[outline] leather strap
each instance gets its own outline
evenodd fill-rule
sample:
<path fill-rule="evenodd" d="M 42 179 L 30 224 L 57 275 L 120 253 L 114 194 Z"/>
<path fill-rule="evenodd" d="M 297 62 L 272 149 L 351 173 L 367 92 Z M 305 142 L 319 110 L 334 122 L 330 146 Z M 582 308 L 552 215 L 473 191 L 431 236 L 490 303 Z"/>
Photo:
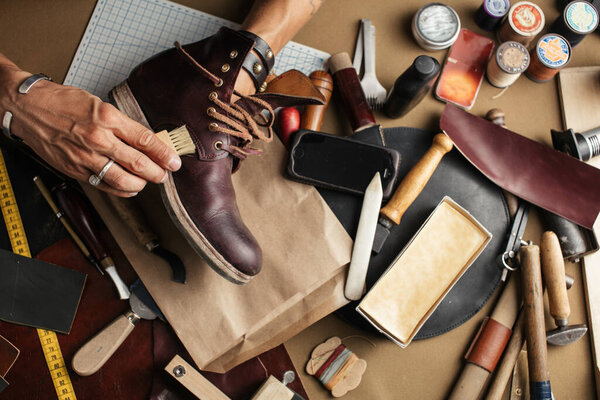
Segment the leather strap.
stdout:
<path fill-rule="evenodd" d="M 254 41 L 255 43 L 253 50 L 257 52 L 264 66 L 267 70 L 267 74 L 271 71 L 274 65 L 275 59 L 274 53 L 266 41 L 265 41 L 257 35 L 251 32 L 241 30 L 243 31 L 237 31 L 244 36 Z"/>
<path fill-rule="evenodd" d="M 492 374 L 498 362 L 501 357 L 511 335 L 512 330 L 491 318 L 487 317 L 482 324 L 465 357 L 468 362 L 475 364 L 485 369 Z"/>
<path fill-rule="evenodd" d="M 265 68 L 263 63 L 259 59 L 253 52 L 249 52 L 246 57 L 242 65 L 242 66 L 250 75 L 255 84 L 256 90 L 261 92 L 265 90 L 266 86 L 263 86 L 265 82 L 268 72 Z"/>

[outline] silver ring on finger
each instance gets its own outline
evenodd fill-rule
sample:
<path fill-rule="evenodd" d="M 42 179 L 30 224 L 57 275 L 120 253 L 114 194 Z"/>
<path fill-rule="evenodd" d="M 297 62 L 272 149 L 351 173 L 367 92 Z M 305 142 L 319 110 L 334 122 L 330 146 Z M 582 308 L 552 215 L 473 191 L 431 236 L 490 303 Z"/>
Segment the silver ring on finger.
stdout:
<path fill-rule="evenodd" d="M 104 166 L 100 172 L 97 175 L 95 174 L 90 175 L 89 180 L 88 178 L 89 183 L 93 186 L 97 186 L 102 180 L 106 174 L 107 172 L 114 163 L 114 160 L 110 159 L 109 160 Z"/>

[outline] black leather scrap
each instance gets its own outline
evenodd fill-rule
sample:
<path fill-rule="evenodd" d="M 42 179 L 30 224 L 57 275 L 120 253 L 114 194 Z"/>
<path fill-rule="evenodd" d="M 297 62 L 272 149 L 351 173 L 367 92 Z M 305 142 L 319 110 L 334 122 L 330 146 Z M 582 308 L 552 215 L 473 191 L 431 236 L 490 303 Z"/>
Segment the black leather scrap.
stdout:
<path fill-rule="evenodd" d="M 55 331 L 68 334 L 77 310 L 86 278 L 86 274 L 42 261 L 21 256 L 6 250 L 0 250 L 0 320 L 23 325 Z"/>
<path fill-rule="evenodd" d="M 417 231 L 444 196 L 449 196 L 468 211 L 492 233 L 492 239 L 486 248 L 451 290 L 419 332 L 415 339 L 434 337 L 457 327 L 472 317 L 487 303 L 501 280 L 502 271 L 497 261 L 499 254 L 503 252 L 510 229 L 510 217 L 502 191 L 472 166 L 455 148 L 444 157 L 423 191 L 405 213 L 399 225 L 393 228 L 380 253 L 372 256 L 367 277 L 367 289 L 371 288 L 377 280 Z M 402 159 L 398 176 L 398 183 L 425 153 L 431 145 L 434 133 L 414 128 L 384 128 L 384 144 L 378 131 L 368 129 L 352 136 L 357 140 L 386 146 L 400 151 Z M 362 201 L 362 197 L 319 188 L 321 194 L 349 234 L 354 238 L 356 233 Z M 348 322 L 375 332 L 374 327 L 355 311 L 358 302 L 352 302 L 347 306 L 339 310 L 338 315 Z M 430 249 L 435 252 L 435 243 Z"/>

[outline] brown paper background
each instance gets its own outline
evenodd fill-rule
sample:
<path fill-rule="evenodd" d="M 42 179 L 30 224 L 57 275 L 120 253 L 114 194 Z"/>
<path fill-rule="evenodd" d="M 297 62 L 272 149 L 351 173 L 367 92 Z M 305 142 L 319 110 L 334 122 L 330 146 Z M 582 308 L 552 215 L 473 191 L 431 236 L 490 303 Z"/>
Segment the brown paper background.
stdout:
<path fill-rule="evenodd" d="M 369 338 L 378 346 L 373 348 L 368 342 L 354 338 L 345 340 L 349 347 L 368 362 L 368 367 L 360 387 L 347 395 L 344 399 L 445 399 L 460 371 L 463 356 L 482 319 L 491 311 L 491 303 L 471 320 L 455 330 L 436 338 L 413 342 L 407 349 L 401 349 L 389 341 L 360 331 L 333 316 L 326 317 L 285 344 L 300 371 L 313 348 L 331 335 L 343 337 L 358 334 Z M 389 89 L 395 80 L 419 54 L 429 54 L 443 62 L 446 51 L 427 52 L 416 45 L 410 34 L 410 20 L 417 9 L 430 1 L 363 0 L 327 0 L 319 12 L 296 37 L 296 41 L 332 53 L 346 51 L 352 54 L 359 18 L 370 18 L 377 29 L 377 74 L 382 84 Z M 61 82 L 64 78 L 95 4 L 95 0 L 55 0 L 51 1 L 25 0 L 16 1 L 0 0 L 0 51 L 31 72 L 43 71 Z M 523 77 L 497 100 L 490 99 L 500 91 L 484 81 L 471 113 L 482 115 L 491 107 L 501 108 L 506 112 L 508 128 L 550 146 L 550 129 L 562 127 L 556 80 L 538 85 Z M 589 339 L 587 336 L 578 342 L 566 347 L 549 348 L 549 366 L 553 389 L 557 399 L 595 399 Z M 408 126 L 437 130 L 443 104 L 429 94 L 417 108 L 401 119 L 391 120 L 380 114 L 375 115 L 385 127 Z M 176 0 L 183 4 L 240 23 L 251 2 L 243 0 Z M 569 323 L 586 323 L 585 305 L 579 264 L 569 264 L 566 271 L 576 278 L 575 286 L 569 291 L 572 312 Z M 600 36 L 596 33 L 586 38 L 576 49 L 569 66 L 600 65 Z M 351 132 L 340 110 L 339 102 L 335 97 L 326 115 L 323 130 L 345 135 Z M 472 15 L 481 2 L 477 0 L 454 0 L 450 3 L 458 13 L 464 26 L 482 34 L 472 21 Z M 302 374 L 302 379 L 312 400 L 331 398 L 315 379 Z M 554 0 L 535 1 L 544 9 L 548 26 L 558 15 Z M 539 242 L 541 229 L 533 211 L 525 238 Z"/>

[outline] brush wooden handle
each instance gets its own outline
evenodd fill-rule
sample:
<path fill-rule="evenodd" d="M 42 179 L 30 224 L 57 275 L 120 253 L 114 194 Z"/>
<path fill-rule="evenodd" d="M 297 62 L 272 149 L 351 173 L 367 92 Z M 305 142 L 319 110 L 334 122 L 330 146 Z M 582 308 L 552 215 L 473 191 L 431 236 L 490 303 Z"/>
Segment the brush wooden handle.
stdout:
<path fill-rule="evenodd" d="M 546 231 L 542 236 L 541 241 L 541 262 L 544 280 L 548 292 L 549 308 L 550 313 L 555 320 L 557 326 L 564 326 L 568 325 L 568 318 L 570 314 L 570 308 L 565 281 L 565 267 L 559 240 L 556 234 L 550 231 Z"/>
<path fill-rule="evenodd" d="M 333 77 L 337 92 L 340 94 L 345 110 L 350 122 L 353 131 L 357 131 L 376 124 L 376 121 L 369 106 L 355 69 L 353 67 L 348 53 L 337 53 L 329 59 L 329 67 Z"/>
<path fill-rule="evenodd" d="M 320 130 L 324 114 L 330 101 L 333 89 L 333 80 L 331 75 L 325 71 L 319 70 L 312 72 L 309 77 L 314 85 L 325 98 L 325 105 L 312 105 L 306 106 L 302 114 L 300 128 L 305 129 L 316 131 Z"/>
<path fill-rule="evenodd" d="M 429 180 L 444 155 L 452 149 L 453 145 L 452 140 L 443 133 L 439 133 L 434 136 L 432 145 L 425 154 L 412 168 L 404 178 L 396 190 L 393 196 L 386 206 L 381 209 L 381 215 L 388 219 L 395 224 L 399 224 L 402 217 L 407 208 L 413 203 Z"/>
<path fill-rule="evenodd" d="M 117 213 L 119 217 L 128 227 L 134 234 L 139 243 L 148 250 L 152 250 L 152 247 L 157 243 L 158 239 L 142 213 L 135 200 L 131 198 L 123 198 L 108 194 L 107 195 L 108 199 Z"/>
<path fill-rule="evenodd" d="M 528 357 L 530 381 L 533 399 L 540 400 L 551 400 L 551 393 L 547 361 L 547 349 L 544 312 L 543 292 L 540 259 L 540 248 L 535 245 L 521 246 L 520 250 L 523 296 Z"/>

